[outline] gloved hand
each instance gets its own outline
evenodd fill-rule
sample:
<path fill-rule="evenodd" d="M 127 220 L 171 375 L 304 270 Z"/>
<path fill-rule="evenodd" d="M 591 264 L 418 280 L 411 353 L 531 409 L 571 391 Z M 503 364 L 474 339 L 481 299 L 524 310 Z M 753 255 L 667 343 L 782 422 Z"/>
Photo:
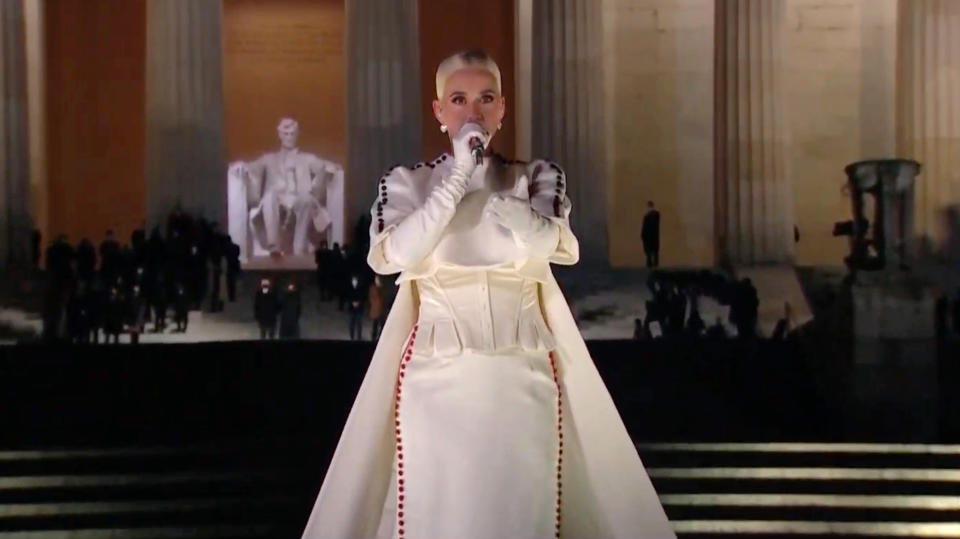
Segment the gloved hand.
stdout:
<path fill-rule="evenodd" d="M 488 134 L 478 123 L 468 122 L 452 137 L 452 143 L 454 154 L 454 161 L 449 175 L 443 179 L 441 186 L 455 198 L 455 206 L 469 189 L 469 185 L 474 172 L 478 166 L 471 148 L 471 139 L 478 138 L 485 148 L 491 139 Z"/>
<path fill-rule="evenodd" d="M 527 238 L 539 223 L 540 217 L 533 209 L 529 202 L 511 195 L 497 194 L 491 196 L 487 204 L 487 214 L 502 226 L 509 229 L 522 238 Z"/>
<path fill-rule="evenodd" d="M 560 233 L 559 225 L 536 212 L 531 205 L 529 199 L 524 197 L 527 192 L 527 182 L 525 177 L 521 177 L 512 194 L 493 194 L 487 203 L 486 214 L 502 226 L 512 231 L 513 235 L 521 245 L 528 249 L 530 254 L 546 257 L 553 253 L 559 243 Z"/>
<path fill-rule="evenodd" d="M 480 124 L 473 122 L 466 122 L 452 138 L 452 142 L 454 157 L 454 169 L 458 168 L 469 177 L 477 165 L 471 147 L 471 139 L 479 138 L 485 150 L 491 139 L 490 135 Z"/>
<path fill-rule="evenodd" d="M 443 231 L 455 214 L 457 206 L 464 196 L 470 179 L 477 166 L 470 148 L 470 139 L 478 136 L 485 145 L 491 140 L 481 126 L 475 123 L 468 123 L 463 125 L 457 134 L 453 136 L 454 163 L 449 174 L 430 194 L 423 205 L 401 221 L 391 233 L 384 245 L 384 256 L 392 263 L 402 268 L 409 268 L 425 257 L 435 246 L 442 235 Z"/>

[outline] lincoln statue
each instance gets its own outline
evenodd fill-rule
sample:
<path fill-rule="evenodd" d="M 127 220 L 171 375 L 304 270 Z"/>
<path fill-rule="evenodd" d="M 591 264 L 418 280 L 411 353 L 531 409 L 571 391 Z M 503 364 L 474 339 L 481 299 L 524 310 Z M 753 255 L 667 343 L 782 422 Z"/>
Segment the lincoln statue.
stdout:
<path fill-rule="evenodd" d="M 267 255 L 276 258 L 288 255 L 310 255 L 321 240 L 342 241 L 343 169 L 336 163 L 299 150 L 297 143 L 299 128 L 297 121 L 291 118 L 282 118 L 277 127 L 281 147 L 278 151 L 265 154 L 254 161 L 231 163 L 228 174 L 230 235 L 240 246 L 242 259 L 247 260 L 250 256 Z"/>

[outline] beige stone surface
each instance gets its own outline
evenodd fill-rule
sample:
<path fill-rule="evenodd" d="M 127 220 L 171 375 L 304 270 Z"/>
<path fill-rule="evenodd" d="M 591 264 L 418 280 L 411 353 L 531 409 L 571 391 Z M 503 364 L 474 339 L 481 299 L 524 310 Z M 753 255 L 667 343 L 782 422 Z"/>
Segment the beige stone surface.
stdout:
<path fill-rule="evenodd" d="M 641 266 L 644 260 L 639 234 L 645 201 L 654 200 L 662 213 L 661 263 L 669 266 L 708 265 L 714 263 L 713 109 L 714 87 L 714 2 L 707 0 L 603 0 L 607 141 L 606 156 L 609 170 L 608 215 L 611 263 L 616 266 Z M 832 238 L 833 223 L 850 217 L 850 200 L 843 192 L 845 164 L 862 159 L 896 154 L 896 73 L 897 0 L 787 0 L 782 45 L 786 171 L 792 186 L 793 214 L 802 239 L 795 247 L 795 263 L 803 265 L 841 265 L 848 246 L 844 238 Z"/>
<path fill-rule="evenodd" d="M 639 233 L 647 200 L 653 200 L 661 212 L 661 259 L 663 264 L 674 266 L 712 265 L 714 260 L 713 189 L 713 0 L 604 0 L 604 50 L 607 117 L 608 221 L 611 263 L 616 266 L 640 266 L 645 262 Z"/>
<path fill-rule="evenodd" d="M 845 238 L 832 238 L 833 223 L 850 217 L 850 202 L 843 190 L 845 165 L 861 159 L 893 155 L 895 138 L 894 82 L 896 31 L 896 0 L 787 0 L 787 29 L 784 42 L 786 108 L 788 127 L 788 158 L 793 186 L 796 217 L 801 239 L 796 248 L 796 262 L 802 265 L 840 265 L 848 250 Z"/>
<path fill-rule="evenodd" d="M 960 3 L 950 0 L 914 0 L 900 4 L 897 14 L 899 25 L 897 91 L 897 150 L 902 156 L 915 159 L 923 165 L 915 187 L 914 233 L 934 250 L 955 250 L 960 224 Z"/>
<path fill-rule="evenodd" d="M 791 262 L 793 258 L 793 201 L 789 172 L 785 164 L 785 141 L 782 42 L 785 25 L 785 0 L 723 0 L 716 3 L 715 53 L 715 97 L 714 122 L 715 126 L 714 163 L 715 219 L 720 259 L 731 264 L 762 264 Z"/>

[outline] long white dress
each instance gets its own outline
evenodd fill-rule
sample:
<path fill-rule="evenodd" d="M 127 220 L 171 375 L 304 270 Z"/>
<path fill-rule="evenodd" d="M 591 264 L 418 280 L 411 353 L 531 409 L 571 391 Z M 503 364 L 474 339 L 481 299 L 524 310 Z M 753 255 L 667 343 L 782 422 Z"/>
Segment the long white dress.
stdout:
<path fill-rule="evenodd" d="M 419 207 L 450 170 L 451 158 L 445 154 L 432 162 L 395 168 L 381 180 L 379 197 L 372 210 L 370 265 L 381 274 L 400 272 L 400 289 L 304 533 L 303 538 L 364 538 L 535 539 L 552 537 L 595 538 L 675 537 L 640 460 L 595 369 L 550 270 L 549 263 L 576 263 L 579 248 L 567 222 L 570 206 L 561 169 L 550 162 L 514 163 L 491 157 L 474 173 L 466 193 L 430 254 L 412 266 L 399 267 L 386 255 L 383 243 L 394 227 Z M 508 191 L 529 200 L 534 210 L 561 226 L 557 248 L 547 257 L 533 257 L 511 233 L 484 215 L 483 209 L 492 193 Z"/>

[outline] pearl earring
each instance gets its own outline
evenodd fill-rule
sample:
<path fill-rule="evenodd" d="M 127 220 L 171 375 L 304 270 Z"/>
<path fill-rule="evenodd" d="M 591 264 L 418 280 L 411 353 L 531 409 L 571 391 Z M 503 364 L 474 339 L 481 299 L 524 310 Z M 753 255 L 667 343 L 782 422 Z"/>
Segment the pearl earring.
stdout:
<path fill-rule="evenodd" d="M 446 125 L 445 124 L 441 124 L 440 126 L 440 130 L 442 133 L 446 133 L 448 129 Z"/>
<path fill-rule="evenodd" d="M 498 130 L 502 130 L 503 126 L 503 124 L 501 121 L 498 125 Z"/>

